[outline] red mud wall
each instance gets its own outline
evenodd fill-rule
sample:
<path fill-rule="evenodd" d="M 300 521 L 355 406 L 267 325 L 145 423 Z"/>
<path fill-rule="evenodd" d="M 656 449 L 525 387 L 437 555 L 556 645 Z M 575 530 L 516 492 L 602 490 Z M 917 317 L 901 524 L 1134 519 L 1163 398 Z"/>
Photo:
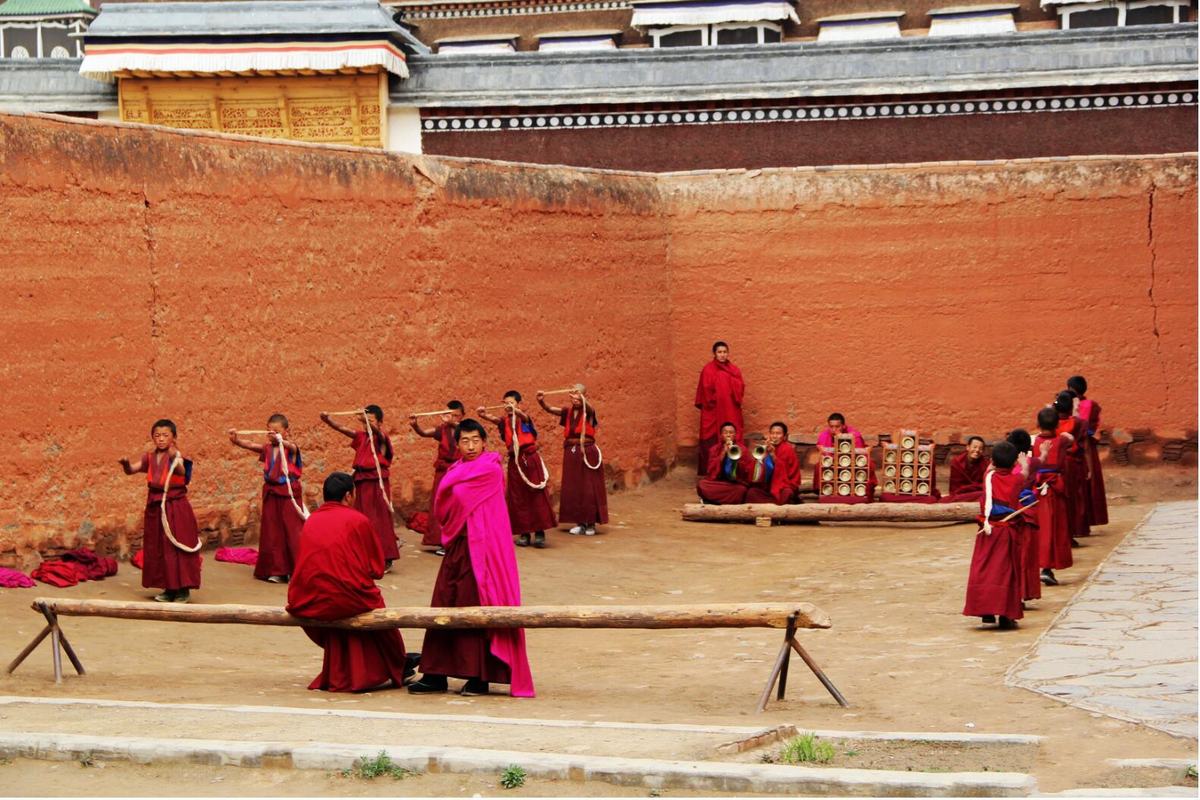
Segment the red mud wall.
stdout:
<path fill-rule="evenodd" d="M 682 443 L 695 442 L 694 382 L 715 338 L 727 339 L 747 379 L 747 426 L 758 431 L 779 417 L 796 432 L 813 432 L 836 409 L 868 435 L 916 426 L 943 442 L 955 432 L 997 435 L 1016 426 L 1033 427 L 1035 412 L 1077 372 L 1085 375 L 1110 427 L 1153 429 L 1160 436 L 1181 438 L 1197 426 L 1196 159 L 1166 156 L 827 170 L 804 169 L 672 176 L 664 179 L 663 198 L 671 215 L 672 326 L 677 362 L 677 414 Z"/>
<path fill-rule="evenodd" d="M 348 440 L 319 423 L 317 412 L 377 402 L 385 408 L 385 425 L 399 428 L 393 483 L 398 507 L 424 498 L 431 478 L 434 444 L 409 432 L 404 414 L 440 407 L 454 396 L 473 406 L 495 403 L 509 387 L 532 393 L 584 380 L 593 386 L 610 480 L 617 485 L 661 473 L 675 451 L 674 408 L 645 398 L 660 397 L 673 360 L 664 335 L 653 347 L 631 331 L 666 332 L 668 322 L 665 227 L 653 178 L 479 163 L 426 161 L 379 153 L 244 141 L 107 124 L 0 115 L 0 297 L 0 336 L 6 344 L 0 417 L 0 561 L 28 565 L 37 551 L 89 542 L 123 552 L 140 534 L 145 478 L 121 475 L 116 459 L 142 450 L 155 417 L 170 416 L 180 427 L 180 448 L 197 462 L 191 495 L 203 526 L 221 529 L 247 524 L 262 479 L 251 454 L 233 447 L 223 432 L 229 427 L 261 428 L 272 411 L 286 412 L 306 457 L 310 503 L 327 471 L 349 467 Z M 536 410 L 547 463 L 556 475 L 562 450 L 556 420 Z"/>

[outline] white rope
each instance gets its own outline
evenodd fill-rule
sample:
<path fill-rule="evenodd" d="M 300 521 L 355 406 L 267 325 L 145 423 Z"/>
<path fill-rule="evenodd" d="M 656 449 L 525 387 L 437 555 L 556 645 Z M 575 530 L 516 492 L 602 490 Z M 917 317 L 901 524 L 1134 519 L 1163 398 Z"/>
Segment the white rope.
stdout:
<path fill-rule="evenodd" d="M 985 535 L 990 535 L 992 531 L 990 520 L 993 502 L 992 478 L 995 472 L 994 468 L 989 468 L 985 475 L 985 503 L 983 516 L 982 531 Z"/>
<path fill-rule="evenodd" d="M 390 512 L 394 513 L 394 507 L 383 482 L 381 466 L 375 447 L 373 434 L 373 430 L 370 417 L 364 409 L 363 414 L 366 425 L 370 447 L 376 468 L 377 474 L 377 478 L 380 490 L 384 497 Z"/>
<path fill-rule="evenodd" d="M 204 543 L 202 538 L 198 537 L 198 541 L 194 547 L 186 546 L 180 543 L 174 536 L 169 523 L 166 511 L 166 503 L 171 479 L 177 467 L 183 465 L 184 461 L 182 455 L 178 451 L 165 476 L 162 496 L 160 506 L 161 523 L 167 539 L 178 549 L 187 553 L 196 553 L 202 548 Z M 153 454 L 149 457 L 153 460 Z"/>
<path fill-rule="evenodd" d="M 543 472 L 543 481 L 539 484 L 535 484 L 526 476 L 521 467 L 519 459 L 520 443 L 518 433 L 517 416 L 515 406 L 511 411 L 510 422 L 511 426 L 513 447 L 509 454 L 515 464 L 519 475 L 528 487 L 535 490 L 542 490 L 548 486 L 549 472 L 539 452 L 538 456 Z"/>
<path fill-rule="evenodd" d="M 586 397 L 581 394 L 581 422 L 579 438 L 582 451 L 582 459 L 585 467 L 594 470 L 599 470 L 603 462 L 602 453 L 597 443 L 593 442 L 598 454 L 598 462 L 594 465 L 590 464 L 587 459 L 586 448 L 586 430 L 587 404 Z"/>
<path fill-rule="evenodd" d="M 290 466 L 283 443 L 283 439 L 281 434 L 275 433 L 278 445 L 282 468 L 289 497 L 293 506 L 303 519 L 307 520 L 310 514 L 303 501 L 303 496 L 298 504 L 293 492 L 290 477 Z"/>

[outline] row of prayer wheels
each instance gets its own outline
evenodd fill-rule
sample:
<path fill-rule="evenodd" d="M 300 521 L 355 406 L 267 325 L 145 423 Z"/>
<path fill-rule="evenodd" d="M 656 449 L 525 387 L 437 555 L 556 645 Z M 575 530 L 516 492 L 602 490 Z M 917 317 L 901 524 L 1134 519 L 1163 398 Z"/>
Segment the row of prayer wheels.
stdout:
<path fill-rule="evenodd" d="M 920 444 L 916 431 L 906 430 L 899 433 L 898 442 L 891 442 L 883 444 L 883 493 L 890 494 L 928 496 L 932 489 L 934 450 L 934 444 Z"/>
<path fill-rule="evenodd" d="M 841 435 L 836 437 L 833 448 L 826 448 L 822 451 L 820 478 L 818 489 L 822 497 L 854 497 L 865 498 L 868 493 L 870 470 L 870 458 L 869 449 L 855 447 L 853 435 Z"/>

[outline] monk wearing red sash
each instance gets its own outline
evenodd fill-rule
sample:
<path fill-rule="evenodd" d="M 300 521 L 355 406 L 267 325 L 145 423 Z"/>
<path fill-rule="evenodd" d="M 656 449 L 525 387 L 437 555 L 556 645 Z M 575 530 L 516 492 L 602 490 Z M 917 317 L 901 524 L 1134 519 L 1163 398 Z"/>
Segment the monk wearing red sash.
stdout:
<path fill-rule="evenodd" d="M 476 606 L 521 606 L 521 591 L 510 522 L 504 498 L 504 481 L 500 455 L 485 451 L 486 431 L 476 419 L 465 419 L 458 426 L 457 437 L 462 458 L 444 475 L 436 502 L 446 554 L 440 566 L 430 605 L 436 609 Z M 429 629 L 426 634 L 421 655 L 422 679 L 408 687 L 415 694 L 447 692 L 449 676 L 467 680 L 459 692 L 466 696 L 488 694 L 490 682 L 509 684 L 512 697 L 534 697 L 534 688 L 526 653 L 524 629 L 503 628 L 499 629 Z"/>
<path fill-rule="evenodd" d="M 971 436 L 968 440 L 965 452 L 954 457 L 950 464 L 949 495 L 944 502 L 967 502 L 979 500 L 983 492 L 983 477 L 992 462 L 984 454 L 985 442 L 980 436 Z"/>
<path fill-rule="evenodd" d="M 359 430 L 348 428 L 335 421 L 327 414 L 321 414 L 321 419 L 331 427 L 351 439 L 350 445 L 354 452 L 353 464 L 355 487 L 354 495 L 355 507 L 367 516 L 378 536 L 388 569 L 399 554 L 394 524 L 389 473 L 393 452 L 390 438 L 382 431 L 383 411 L 378 405 L 371 404 L 365 407 L 363 417 L 358 419 Z"/>
<path fill-rule="evenodd" d="M 386 565 L 379 539 L 368 518 L 353 508 L 355 481 L 346 473 L 332 473 L 323 483 L 323 504 L 310 515 L 303 528 L 302 543 L 288 591 L 287 611 L 298 618 L 325 621 L 340 620 L 386 606 L 376 582 L 384 574 Z M 402 685 L 406 677 L 415 673 L 415 658 L 408 659 L 399 629 L 362 630 L 304 627 L 306 635 L 325 650 L 322 671 L 307 688 L 335 692 L 355 692 Z"/>
<path fill-rule="evenodd" d="M 739 467 L 741 460 L 750 456 L 741 440 L 736 427 L 733 422 L 725 422 L 721 428 L 721 441 L 711 449 L 707 460 L 708 470 L 706 477 L 699 479 L 696 492 L 704 503 L 719 505 L 728 505 L 745 503 L 747 488 L 740 480 Z"/>
<path fill-rule="evenodd" d="M 788 428 L 783 421 L 775 421 L 769 428 L 764 446 L 765 452 L 763 459 L 757 459 L 754 452 L 743 458 L 742 475 L 748 486 L 745 503 L 773 503 L 779 505 L 796 503 L 802 475 L 799 459 L 794 446 L 787 440 Z"/>
<path fill-rule="evenodd" d="M 480 417 L 497 425 L 508 452 L 506 490 L 506 500 L 513 532 L 517 535 L 516 546 L 542 548 L 546 547 L 545 530 L 555 527 L 557 523 L 551 506 L 548 488 L 548 471 L 538 451 L 537 432 L 531 418 L 521 406 L 522 396 L 517 390 L 510 390 L 502 397 L 507 407 L 504 418 L 489 415 L 484 407 L 476 409 Z"/>
<path fill-rule="evenodd" d="M 729 359 L 729 347 L 724 341 L 717 341 L 712 348 L 714 358 L 702 369 L 695 397 L 695 407 L 700 410 L 700 431 L 698 449 L 698 474 L 707 475 L 709 471 L 708 458 L 713 448 L 718 444 L 720 426 L 727 422 L 732 422 L 739 437 L 744 431 L 742 408 L 745 386 L 741 371 Z"/>
<path fill-rule="evenodd" d="M 164 589 L 153 599 L 159 602 L 189 602 L 190 590 L 200 588 L 201 560 L 199 552 L 202 545 L 198 523 L 187 496 L 187 487 L 190 482 L 193 463 L 179 453 L 176 444 L 177 428 L 170 419 L 159 419 L 151 427 L 152 442 L 141 455 L 119 459 L 125 475 L 146 472 L 148 489 L 144 521 L 142 587 Z"/>
<path fill-rule="evenodd" d="M 865 448 L 866 444 L 862 435 L 858 430 L 847 424 L 844 415 L 838 412 L 834 412 L 827 417 L 827 428 L 819 433 L 817 444 L 819 448 L 826 448 L 833 447 L 838 435 L 854 435 L 854 448 Z"/>
<path fill-rule="evenodd" d="M 1090 526 L 1106 525 L 1108 521 L 1107 501 L 1102 468 L 1100 461 L 1097 436 L 1099 432 L 1101 409 L 1099 404 L 1086 396 L 1088 386 L 1084 376 L 1075 375 L 1068 379 L 1067 386 L 1076 393 L 1078 400 L 1076 415 L 1085 422 L 1085 434 L 1084 445 L 1087 474 L 1087 521 Z"/>
<path fill-rule="evenodd" d="M 445 473 L 460 457 L 455 440 L 455 433 L 458 424 L 466 414 L 463 403 L 458 400 L 452 400 L 447 403 L 447 413 L 441 416 L 439 425 L 432 429 L 426 429 L 420 426 L 415 415 L 409 417 L 411 427 L 420 437 L 437 439 L 438 447 L 434 463 L 434 473 L 430 493 L 430 508 L 427 527 L 421 542 L 422 546 L 434 548 L 437 555 L 445 555 L 441 545 L 440 529 L 434 504 L 440 482 Z"/>
<path fill-rule="evenodd" d="M 1012 629 L 1023 616 L 1022 600 L 1021 545 L 1015 519 L 1009 519 L 1020 507 L 1019 494 L 1030 484 L 1029 465 L 1027 458 L 1018 458 L 1017 448 L 1007 441 L 998 443 L 993 449 L 993 466 L 984 476 L 984 495 L 981 499 L 982 514 L 980 518 L 982 527 L 976 538 L 969 575 L 963 616 L 980 616 L 984 622 L 998 621 L 998 629 Z"/>
<path fill-rule="evenodd" d="M 229 430 L 231 442 L 238 447 L 259 453 L 264 475 L 258 556 L 254 572 L 256 578 L 274 583 L 287 583 L 299 551 L 300 533 L 307 515 L 301 486 L 302 460 L 299 446 L 287 439 L 289 424 L 284 414 L 273 414 L 268 421 L 269 435 L 260 443 L 241 439 L 235 430 Z"/>
<path fill-rule="evenodd" d="M 1070 435 L 1058 433 L 1059 415 L 1054 407 L 1045 407 L 1038 412 L 1039 435 L 1033 440 L 1033 451 L 1038 463 L 1036 482 L 1038 496 L 1039 562 L 1042 569 L 1041 580 L 1044 585 L 1059 585 L 1053 570 L 1072 567 L 1070 520 L 1068 515 L 1067 486 L 1062 472 L 1068 458 L 1066 451 L 1073 441 Z"/>
<path fill-rule="evenodd" d="M 1065 390 L 1056 396 L 1054 406 L 1059 416 L 1057 431 L 1071 436 L 1072 441 L 1066 450 L 1066 460 L 1063 466 L 1063 473 L 1067 486 L 1067 502 L 1071 537 L 1090 536 L 1087 506 L 1089 498 L 1085 444 L 1086 434 L 1086 422 L 1075 414 L 1076 395 L 1072 390 Z M 1078 542 L 1073 541 L 1073 545 L 1078 546 Z"/>
<path fill-rule="evenodd" d="M 537 395 L 538 402 L 544 410 L 559 417 L 559 423 L 564 429 L 564 451 L 560 489 L 559 521 L 576 523 L 569 531 L 572 535 L 596 535 L 596 524 L 605 524 L 608 520 L 606 488 L 602 466 L 602 455 L 595 442 L 595 434 L 598 423 L 595 409 L 581 390 L 569 392 L 570 405 L 561 408 L 547 405 L 542 392 Z"/>
<path fill-rule="evenodd" d="M 1018 531 L 1021 544 L 1022 599 L 1026 600 L 1041 599 L 1041 582 L 1039 578 L 1039 556 L 1038 513 L 1036 509 L 1031 509 L 1013 519 Z M 1038 498 L 1032 487 L 1040 464 L 1033 454 L 1030 434 L 1025 429 L 1013 429 L 1005 439 L 1017 449 L 1018 457 L 1025 455 L 1029 465 L 1031 487 L 1021 491 L 1019 499 L 1022 507 L 1031 506 Z"/>

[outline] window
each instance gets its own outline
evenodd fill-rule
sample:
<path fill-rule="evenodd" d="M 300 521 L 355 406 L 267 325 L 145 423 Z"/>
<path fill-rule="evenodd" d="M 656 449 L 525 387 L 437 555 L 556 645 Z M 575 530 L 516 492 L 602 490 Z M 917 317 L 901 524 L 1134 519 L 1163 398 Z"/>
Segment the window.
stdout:
<path fill-rule="evenodd" d="M 649 31 L 654 47 L 702 47 L 736 45 L 751 45 L 769 43 L 779 43 L 782 39 L 782 27 L 766 21 L 752 24 L 740 23 L 728 23 L 699 26 L 680 26 L 668 28 L 653 29 Z"/>
<path fill-rule="evenodd" d="M 13 59 L 26 59 L 30 58 L 30 54 L 27 48 L 23 46 L 16 46 L 11 51 L 9 57 Z"/>
<path fill-rule="evenodd" d="M 1181 7 L 1166 5 L 1151 5 L 1153 6 L 1129 7 L 1126 12 L 1126 25 L 1167 24 L 1176 22 L 1176 10 Z"/>
<path fill-rule="evenodd" d="M 50 55 L 51 58 L 70 58 L 71 56 L 68 50 L 64 47 L 60 45 L 53 48 Z"/>
<path fill-rule="evenodd" d="M 675 29 L 667 29 L 669 32 L 659 34 L 651 33 L 655 47 L 698 47 L 707 45 L 707 26 L 701 28 Z"/>
<path fill-rule="evenodd" d="M 632 0 L 633 11 L 630 26 L 647 31 L 654 47 L 703 47 L 764 44 L 782 41 L 782 25 L 788 20 L 799 22 L 792 0 Z"/>
<path fill-rule="evenodd" d="M 1058 12 L 1061 16 L 1063 29 L 1068 29 L 1163 24 L 1186 22 L 1188 17 L 1188 4 L 1186 0 L 1102 0 L 1101 2 L 1063 3 L 1059 5 Z"/>
<path fill-rule="evenodd" d="M 1064 17 L 1064 21 L 1069 21 L 1069 29 L 1101 27 L 1114 27 L 1120 24 L 1119 17 L 1120 13 L 1117 8 L 1089 10 L 1074 12 Z"/>
<path fill-rule="evenodd" d="M 740 28 L 730 28 L 718 29 L 716 32 L 716 43 L 718 46 L 723 45 L 749 45 L 759 43 L 759 27 L 742 27 Z"/>

